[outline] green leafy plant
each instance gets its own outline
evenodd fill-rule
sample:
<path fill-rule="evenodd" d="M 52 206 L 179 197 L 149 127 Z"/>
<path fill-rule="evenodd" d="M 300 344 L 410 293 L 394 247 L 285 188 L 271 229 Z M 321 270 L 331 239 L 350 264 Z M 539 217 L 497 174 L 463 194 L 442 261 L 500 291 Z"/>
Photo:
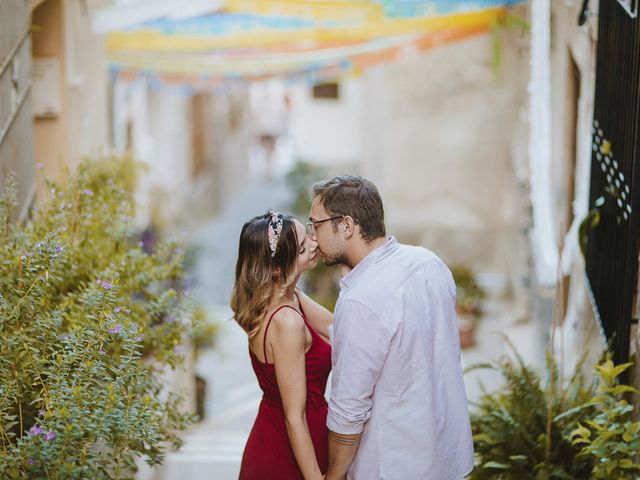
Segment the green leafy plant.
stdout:
<path fill-rule="evenodd" d="M 470 314 L 476 317 L 480 316 L 482 312 L 482 302 L 486 296 L 485 290 L 479 285 L 473 272 L 467 265 L 451 265 L 451 271 L 457 287 L 457 296 L 456 303 L 459 313 Z"/>
<path fill-rule="evenodd" d="M 182 291 L 182 249 L 175 242 L 158 242 L 153 251 L 145 251 L 132 228 L 135 165 L 127 158 L 83 162 L 73 174 L 67 173 L 59 183 L 48 182 L 45 196 L 27 224 L 16 224 L 11 216 L 15 209 L 15 188 L 9 183 L 0 202 L 0 336 L 0 478 L 133 478 L 136 457 L 144 457 L 149 464 L 161 463 L 167 448 L 181 445 L 177 433 L 193 421 L 193 416 L 180 408 L 180 397 L 164 392 L 156 371 L 179 364 L 184 357 L 180 347 L 195 328 L 190 303 Z"/>
<path fill-rule="evenodd" d="M 629 392 L 638 392 L 633 387 L 616 383 L 616 378 L 633 364 L 627 363 L 616 366 L 608 359 L 601 364 L 596 366 L 598 382 L 597 395 L 586 404 L 595 407 L 594 416 L 583 420 L 569 435 L 573 445 L 581 445 L 580 457 L 591 459 L 593 466 L 592 478 L 601 479 L 633 480 L 640 475 L 640 462 L 637 456 L 640 451 L 640 421 L 632 422 L 633 407 L 622 396 Z"/>
<path fill-rule="evenodd" d="M 559 382 L 558 367 L 550 355 L 547 359 L 547 379 L 545 385 L 534 369 L 526 365 L 512 344 L 508 342 L 515 358 L 504 357 L 499 360 L 470 367 L 468 371 L 480 368 L 489 368 L 500 372 L 505 380 L 504 386 L 493 393 L 484 393 L 478 402 L 473 403 L 476 408 L 471 417 L 476 463 L 470 479 L 486 479 L 519 480 L 524 478 L 539 479 L 569 479 L 588 478 L 590 463 L 586 458 L 578 458 L 579 449 L 567 438 L 577 419 L 584 418 L 585 411 L 593 407 L 586 404 L 591 397 L 590 389 L 579 372 L 583 361 L 579 362 L 576 372 L 564 386 Z"/>

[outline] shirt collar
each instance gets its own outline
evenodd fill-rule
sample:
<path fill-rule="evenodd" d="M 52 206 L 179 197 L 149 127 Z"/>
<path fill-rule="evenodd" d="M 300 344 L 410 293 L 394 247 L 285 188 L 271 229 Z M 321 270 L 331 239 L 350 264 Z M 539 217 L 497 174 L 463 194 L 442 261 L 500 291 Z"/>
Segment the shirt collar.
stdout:
<path fill-rule="evenodd" d="M 366 256 L 346 275 L 341 279 L 340 284 L 342 290 L 352 285 L 354 285 L 369 267 L 381 260 L 398 248 L 398 243 L 394 236 L 389 236 L 386 243 L 372 251 Z"/>

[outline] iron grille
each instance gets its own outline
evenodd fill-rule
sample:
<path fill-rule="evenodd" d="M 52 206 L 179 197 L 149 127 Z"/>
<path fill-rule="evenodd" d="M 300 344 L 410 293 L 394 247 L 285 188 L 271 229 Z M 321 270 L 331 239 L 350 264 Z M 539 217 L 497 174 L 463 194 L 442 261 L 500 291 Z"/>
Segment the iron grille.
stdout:
<path fill-rule="evenodd" d="M 640 198 L 638 187 L 640 179 L 640 79 L 640 23 L 623 4 L 633 9 L 637 8 L 637 0 L 625 1 L 601 0 L 599 8 L 599 24 L 592 148 L 590 205 L 600 205 L 600 224 L 589 232 L 586 256 L 586 268 L 592 295 L 602 328 L 610 344 L 616 362 L 624 362 L 629 358 L 630 332 L 635 288 L 638 270 L 638 245 Z"/>

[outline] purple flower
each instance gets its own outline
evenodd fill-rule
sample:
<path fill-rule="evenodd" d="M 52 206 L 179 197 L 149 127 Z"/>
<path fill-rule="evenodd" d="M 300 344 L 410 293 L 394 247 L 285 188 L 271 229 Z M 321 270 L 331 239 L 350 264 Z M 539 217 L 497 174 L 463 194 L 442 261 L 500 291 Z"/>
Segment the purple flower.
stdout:
<path fill-rule="evenodd" d="M 38 417 L 40 417 L 44 416 L 45 412 L 44 410 L 40 409 L 38 412 Z"/>
<path fill-rule="evenodd" d="M 144 335 L 142 334 L 137 335 L 134 339 L 134 341 L 138 342 L 142 340 L 144 337 Z"/>
<path fill-rule="evenodd" d="M 169 323 L 172 323 L 176 321 L 176 316 L 174 315 L 170 315 L 172 316 L 167 317 L 166 321 Z"/>
<path fill-rule="evenodd" d="M 116 334 L 120 334 L 122 330 L 122 328 L 120 324 L 119 324 L 114 327 L 108 330 L 109 333 Z"/>
<path fill-rule="evenodd" d="M 131 331 L 134 333 L 138 331 L 139 329 L 139 325 L 137 324 L 132 324 L 131 327 Z"/>
<path fill-rule="evenodd" d="M 56 191 L 55 188 L 51 188 L 50 191 L 52 194 L 55 194 Z"/>
<path fill-rule="evenodd" d="M 36 165 L 36 167 L 39 171 L 40 170 L 44 168 L 44 165 L 41 163 L 39 161 Z"/>
<path fill-rule="evenodd" d="M 124 313 L 129 314 L 131 313 L 131 310 L 128 308 L 124 310 Z"/>
<path fill-rule="evenodd" d="M 89 196 L 93 196 L 94 194 L 92 190 L 88 189 L 85 189 L 81 192 L 85 195 Z"/>
<path fill-rule="evenodd" d="M 56 433 L 52 430 L 50 430 L 44 434 L 44 439 L 47 440 L 52 440 L 56 437 Z"/>
<path fill-rule="evenodd" d="M 112 288 L 112 284 L 110 282 L 104 281 L 101 284 L 104 290 L 110 290 Z"/>
<path fill-rule="evenodd" d="M 36 423 L 29 429 L 28 434 L 33 437 L 42 434 L 42 430 L 40 426 Z"/>
<path fill-rule="evenodd" d="M 27 462 L 30 466 L 31 465 L 34 463 L 33 459 L 29 458 L 28 457 Z"/>
<path fill-rule="evenodd" d="M 122 307 L 117 307 L 114 309 L 114 313 L 118 314 L 118 312 L 119 314 L 121 310 L 122 312 Z"/>
<path fill-rule="evenodd" d="M 96 281 L 96 284 L 100 284 L 101 282 L 100 278 L 99 280 L 98 278 Z"/>

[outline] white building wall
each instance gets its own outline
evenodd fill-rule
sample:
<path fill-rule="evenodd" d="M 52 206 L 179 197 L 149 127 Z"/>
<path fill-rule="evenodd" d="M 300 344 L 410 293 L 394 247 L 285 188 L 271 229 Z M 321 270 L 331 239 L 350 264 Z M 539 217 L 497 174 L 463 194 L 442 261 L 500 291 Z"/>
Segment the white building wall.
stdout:
<path fill-rule="evenodd" d="M 551 114 L 552 122 L 550 132 L 553 171 L 551 189 L 555 206 L 553 222 L 557 225 L 557 240 L 563 244 L 562 259 L 562 274 L 570 277 L 565 317 L 560 320 L 563 327 L 559 330 L 555 353 L 566 361 L 565 371 L 570 372 L 573 365 L 584 352 L 590 352 L 586 367 L 590 374 L 592 364 L 596 362 L 604 346 L 604 340 L 588 297 L 584 259 L 578 247 L 578 226 L 588 211 L 591 162 L 591 126 L 593 118 L 597 40 L 597 16 L 593 15 L 583 27 L 576 25 L 580 6 L 577 2 L 564 2 L 551 3 L 552 24 L 550 61 L 551 69 Z M 578 68 L 580 82 L 576 106 L 568 97 L 571 62 Z M 571 130 L 574 107 L 577 111 L 575 129 Z M 597 2 L 590 2 L 591 12 L 597 12 Z M 573 218 L 572 226 L 567 225 L 567 218 L 570 211 Z M 572 145 L 575 140 L 575 159 Z M 574 193 L 571 199 L 571 189 Z"/>
<path fill-rule="evenodd" d="M 426 246 L 436 251 L 448 262 L 464 262 L 481 271 L 505 276 L 509 267 L 505 258 L 505 245 L 513 241 L 515 217 L 519 212 L 515 198 L 518 194 L 511 159 L 514 137 L 526 98 L 528 32 L 504 33 L 502 66 L 498 71 L 492 67 L 492 40 L 489 34 L 437 47 L 423 53 L 409 51 L 396 61 L 367 70 L 361 77 L 348 79 L 340 82 L 340 100 L 312 99 L 310 87 L 297 96 L 293 130 L 298 157 L 329 168 L 332 173 L 357 173 L 369 178 L 378 185 L 384 200 L 389 231 L 405 241 Z"/>
<path fill-rule="evenodd" d="M 364 118 L 371 105 L 377 101 L 375 98 L 365 98 L 362 78 L 348 78 L 339 83 L 339 99 L 314 99 L 311 87 L 295 88 L 293 92 L 295 109 L 291 127 L 295 149 L 299 158 L 323 166 L 337 166 L 358 164 L 364 161 L 365 144 L 371 137 L 370 132 L 364 132 Z"/>
<path fill-rule="evenodd" d="M 368 137 L 364 143 L 366 163 L 363 172 L 380 186 L 385 202 L 389 229 L 401 238 L 433 249 L 449 263 L 467 263 L 479 271 L 505 275 L 508 268 L 505 257 L 505 245 L 513 234 L 516 189 L 510 151 L 525 96 L 526 74 L 522 73 L 527 51 L 527 35 L 511 34 L 505 36 L 503 64 L 498 72 L 492 66 L 491 38 L 489 34 L 438 47 L 423 54 L 409 54 L 396 62 L 365 75 L 366 99 L 375 99 L 375 107 L 366 116 Z"/>
<path fill-rule="evenodd" d="M 76 165 L 83 156 L 97 157 L 106 154 L 109 150 L 109 120 L 107 95 L 108 91 L 108 75 L 106 63 L 106 53 L 104 36 L 96 34 L 91 29 L 90 10 L 80 2 L 73 0 L 64 0 L 64 13 L 65 35 L 64 41 L 65 55 L 65 85 L 68 102 L 68 159 L 71 165 Z M 108 0 L 93 0 L 92 8 L 106 4 Z"/>

